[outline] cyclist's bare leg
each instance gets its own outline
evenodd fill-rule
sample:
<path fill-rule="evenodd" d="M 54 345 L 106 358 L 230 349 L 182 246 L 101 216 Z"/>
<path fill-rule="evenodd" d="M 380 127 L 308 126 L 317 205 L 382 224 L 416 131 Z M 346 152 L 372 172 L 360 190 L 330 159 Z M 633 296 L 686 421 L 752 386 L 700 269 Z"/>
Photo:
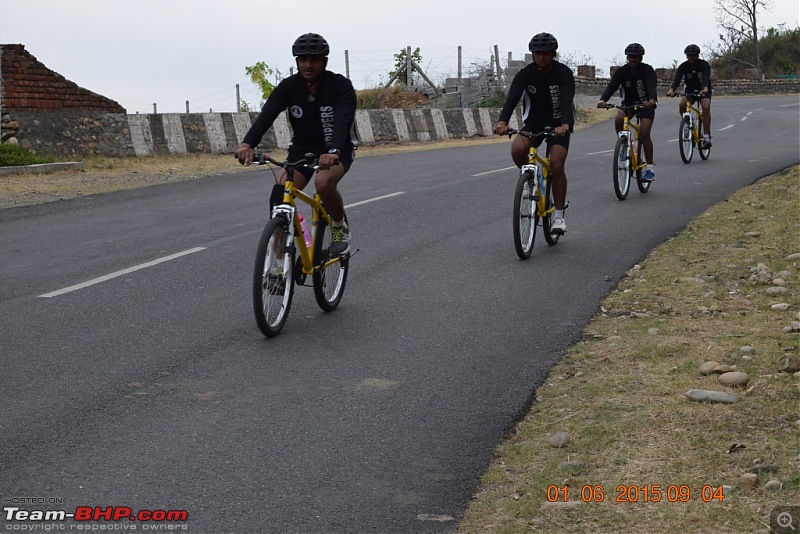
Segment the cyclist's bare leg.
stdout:
<path fill-rule="evenodd" d="M 316 190 L 319 194 L 326 209 L 333 221 L 342 221 L 345 216 L 344 207 L 342 198 L 337 189 L 337 185 L 344 175 L 344 169 L 343 165 L 337 165 L 327 169 L 318 171 L 315 180 Z"/>
<path fill-rule="evenodd" d="M 700 103 L 701 105 L 703 116 L 703 134 L 710 134 L 711 128 L 710 98 L 703 98 Z"/>
<path fill-rule="evenodd" d="M 559 210 L 563 210 L 566 204 L 567 188 L 567 177 L 565 171 L 565 163 L 568 151 L 562 145 L 551 145 L 549 158 L 550 164 L 550 172 L 555 209 Z"/>
<path fill-rule="evenodd" d="M 639 142 L 641 143 L 644 150 L 645 159 L 648 164 L 654 164 L 653 155 L 654 151 L 653 147 L 653 143 L 650 135 L 653 121 L 649 119 L 643 118 L 640 121 Z"/>
<path fill-rule="evenodd" d="M 618 133 L 623 129 L 624 121 L 624 114 L 623 110 L 620 110 L 615 118 L 615 127 L 616 133 Z"/>
<path fill-rule="evenodd" d="M 528 163 L 528 157 L 530 145 L 530 139 L 520 135 L 516 135 L 513 140 L 511 150 L 512 159 L 517 167 L 520 167 Z"/>
<path fill-rule="evenodd" d="M 679 108 L 679 115 L 681 115 L 682 116 L 686 109 L 686 105 L 688 101 L 688 99 L 684 96 L 683 95 L 680 99 Z"/>

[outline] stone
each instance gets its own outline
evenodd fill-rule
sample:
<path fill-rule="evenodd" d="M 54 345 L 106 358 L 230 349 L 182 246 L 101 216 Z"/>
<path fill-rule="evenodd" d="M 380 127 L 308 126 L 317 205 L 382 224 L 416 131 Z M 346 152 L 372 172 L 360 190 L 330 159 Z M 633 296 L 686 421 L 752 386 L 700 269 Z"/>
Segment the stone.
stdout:
<path fill-rule="evenodd" d="M 733 387 L 744 387 L 750 380 L 750 376 L 746 373 L 733 371 L 735 372 L 728 372 L 724 373 L 719 376 L 719 383 L 726 386 Z"/>
<path fill-rule="evenodd" d="M 713 373 L 714 369 L 721 365 L 715 361 L 707 361 L 700 365 L 699 370 L 700 374 L 704 376 L 708 375 Z"/>
<path fill-rule="evenodd" d="M 773 304 L 769 307 L 773 310 L 778 311 L 785 311 L 789 308 L 789 304 L 787 303 L 775 303 L 777 304 Z"/>
<path fill-rule="evenodd" d="M 734 395 L 729 393 L 716 391 L 696 389 L 692 389 L 684 393 L 683 396 L 694 402 L 705 402 L 718 403 L 733 404 L 737 402 L 738 398 Z"/>
<path fill-rule="evenodd" d="M 800 259 L 800 252 L 795 253 L 791 254 L 790 255 L 786 257 L 786 259 L 793 260 Z"/>
<path fill-rule="evenodd" d="M 549 436 L 548 442 L 551 447 L 558 448 L 562 448 L 567 446 L 570 440 L 568 433 L 562 431 L 558 431 Z"/>
<path fill-rule="evenodd" d="M 788 291 L 789 290 L 785 287 L 777 286 L 772 286 L 774 287 L 770 287 L 765 290 L 766 294 L 771 295 L 782 295 L 787 293 Z"/>
<path fill-rule="evenodd" d="M 745 473 L 739 477 L 736 483 L 736 488 L 747 490 L 751 490 L 755 488 L 758 483 L 758 475 L 751 473 Z"/>
<path fill-rule="evenodd" d="M 736 366 L 727 365 L 725 364 L 721 364 L 714 368 L 713 371 L 714 374 L 722 374 L 731 372 L 736 371 Z"/>
<path fill-rule="evenodd" d="M 783 486 L 781 482 L 777 480 L 771 480 L 766 483 L 765 488 L 768 490 L 772 491 L 776 491 L 781 490 Z"/>
<path fill-rule="evenodd" d="M 755 348 L 751 346 L 742 346 L 741 348 L 740 346 L 740 351 L 745 353 L 749 353 L 754 352 Z"/>
<path fill-rule="evenodd" d="M 749 237 L 757 237 L 761 236 L 761 233 L 756 231 L 749 231 L 744 233 L 744 236 Z"/>
<path fill-rule="evenodd" d="M 789 373 L 794 373 L 800 371 L 800 356 L 794 355 L 784 355 L 779 359 L 777 364 L 779 371 Z"/>

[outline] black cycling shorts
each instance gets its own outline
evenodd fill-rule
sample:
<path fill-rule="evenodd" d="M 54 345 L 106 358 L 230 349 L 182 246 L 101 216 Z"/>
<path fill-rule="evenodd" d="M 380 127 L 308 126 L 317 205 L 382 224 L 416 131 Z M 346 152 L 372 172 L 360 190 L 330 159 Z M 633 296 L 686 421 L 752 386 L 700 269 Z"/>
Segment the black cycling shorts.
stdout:
<path fill-rule="evenodd" d="M 648 119 L 653 121 L 655 117 L 655 112 L 656 108 L 654 106 L 647 109 L 643 109 L 638 111 L 637 113 L 641 119 Z M 634 111 L 630 110 L 626 112 L 629 118 L 633 118 L 633 112 Z"/>
<path fill-rule="evenodd" d="M 563 146 L 567 151 L 569 148 L 571 133 L 570 132 L 562 136 L 558 136 L 547 138 L 548 150 L 549 146 L 556 145 Z M 528 132 L 541 132 L 546 127 L 539 125 L 525 125 L 524 130 Z M 539 147 L 544 139 L 543 135 L 532 139 L 531 140 L 531 145 L 537 148 Z"/>
<path fill-rule="evenodd" d="M 355 153 L 355 149 L 341 153 L 339 157 L 340 164 L 344 166 L 344 172 L 347 173 L 354 159 Z M 287 158 L 290 161 L 296 161 L 303 158 L 305 155 L 305 151 L 301 150 L 293 149 L 290 147 Z M 310 180 L 313 174 L 313 169 L 306 167 L 300 167 L 295 170 L 300 173 L 305 177 L 307 181 Z"/>
<path fill-rule="evenodd" d="M 705 96 L 699 97 L 689 97 L 690 103 L 694 104 L 701 101 L 702 99 L 707 98 L 711 99 L 712 97 L 713 89 L 709 89 Z"/>

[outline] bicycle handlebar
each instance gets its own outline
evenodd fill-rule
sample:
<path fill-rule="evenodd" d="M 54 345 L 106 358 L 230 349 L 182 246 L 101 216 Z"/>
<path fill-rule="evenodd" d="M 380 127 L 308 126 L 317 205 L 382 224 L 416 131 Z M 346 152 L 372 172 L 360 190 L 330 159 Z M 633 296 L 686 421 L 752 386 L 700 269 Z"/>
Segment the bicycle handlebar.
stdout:
<path fill-rule="evenodd" d="M 288 169 L 294 169 L 300 167 L 307 167 L 317 171 L 319 167 L 318 160 L 318 156 L 310 152 L 305 154 L 305 156 L 297 161 L 291 162 L 287 160 L 279 161 L 270 156 L 255 151 L 252 163 L 256 165 L 272 164 L 276 166 Z M 336 161 L 333 165 L 338 165 L 340 161 Z"/>
<path fill-rule="evenodd" d="M 644 103 L 640 102 L 630 105 L 624 105 L 608 103 L 605 104 L 605 109 L 620 109 L 626 111 L 631 110 L 635 111 L 639 111 L 644 109 Z M 652 107 L 656 107 L 655 105 Z"/>
<path fill-rule="evenodd" d="M 517 134 L 521 135 L 530 139 L 541 136 L 546 137 L 554 137 L 555 135 L 554 128 L 549 126 L 542 131 L 537 133 L 533 133 L 525 131 L 520 131 L 513 128 L 507 128 L 507 134 L 510 138 L 512 135 Z"/>
<path fill-rule="evenodd" d="M 701 97 L 705 96 L 701 94 L 701 91 L 695 91 L 688 93 L 684 93 L 676 92 L 675 91 L 674 96 L 689 97 Z"/>

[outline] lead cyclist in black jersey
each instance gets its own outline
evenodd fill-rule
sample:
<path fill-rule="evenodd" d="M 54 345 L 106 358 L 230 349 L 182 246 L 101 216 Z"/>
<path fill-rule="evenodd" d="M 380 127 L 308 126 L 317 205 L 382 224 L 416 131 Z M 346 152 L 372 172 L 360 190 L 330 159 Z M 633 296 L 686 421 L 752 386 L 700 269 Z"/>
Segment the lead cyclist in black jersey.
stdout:
<path fill-rule="evenodd" d="M 236 156 L 243 165 L 252 164 L 254 149 L 281 112 L 288 109 L 293 135 L 288 152 L 287 161 L 299 161 L 309 152 L 318 156 L 318 170 L 315 183 L 316 189 L 333 221 L 330 252 L 335 255 L 347 254 L 350 249 L 350 231 L 345 221 L 344 204 L 336 186 L 349 169 L 354 159 L 354 140 L 351 135 L 357 104 L 356 94 L 351 82 L 344 76 L 326 70 L 330 46 L 322 36 L 314 33 L 307 33 L 297 38 L 292 47 L 299 72 L 281 81 L 269 96 L 261 111 L 236 152 Z M 270 199 L 270 209 L 283 199 L 286 170 L 282 168 Z M 294 184 L 299 189 L 304 189 L 313 173 L 313 169 L 301 167 L 294 174 Z"/>
<path fill-rule="evenodd" d="M 520 99 L 524 96 L 523 119 L 523 129 L 528 132 L 539 132 L 549 126 L 554 129 L 555 136 L 547 139 L 555 209 L 551 229 L 552 233 L 563 234 L 566 230 L 564 211 L 566 206 L 567 184 L 565 165 L 569 147 L 570 136 L 574 126 L 574 105 L 575 83 L 571 68 L 555 60 L 558 43 L 555 37 L 548 33 L 540 33 L 533 36 L 528 45 L 534 61 L 516 74 L 509 88 L 508 94 L 494 132 L 504 136 L 508 131 L 508 122 Z M 542 142 L 542 138 L 533 141 L 522 135 L 517 135 L 512 144 L 512 159 L 518 167 L 528 163 L 528 154 L 531 143 L 535 142 L 537 147 Z"/>

